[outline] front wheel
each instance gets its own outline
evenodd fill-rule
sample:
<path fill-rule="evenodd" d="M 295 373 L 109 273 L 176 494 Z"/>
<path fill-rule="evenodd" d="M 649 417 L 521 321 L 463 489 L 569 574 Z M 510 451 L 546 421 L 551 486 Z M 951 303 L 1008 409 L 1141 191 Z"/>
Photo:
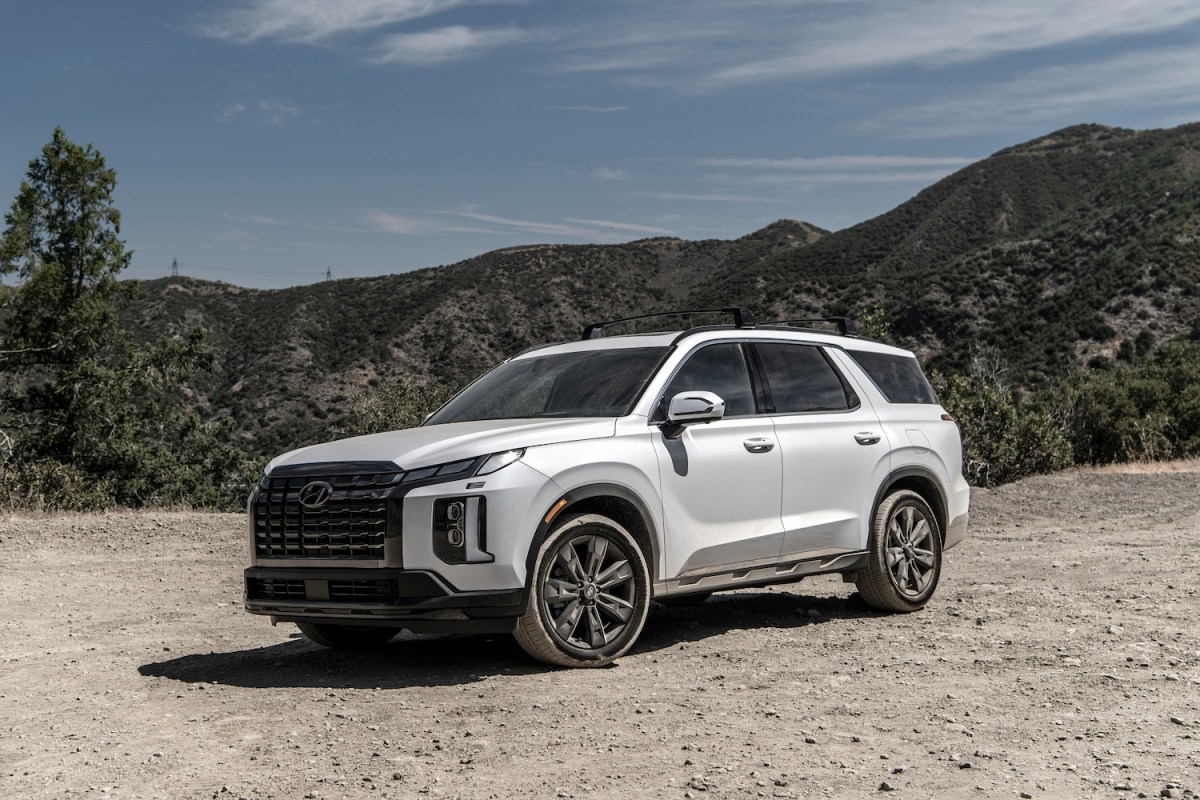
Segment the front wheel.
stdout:
<path fill-rule="evenodd" d="M 605 665 L 627 652 L 639 635 L 647 616 L 650 598 L 649 573 L 641 548 L 629 533 L 617 522 L 597 514 L 583 514 L 567 518 L 549 534 L 539 549 L 532 574 L 528 608 L 520 618 L 514 636 L 522 648 L 534 658 L 550 664 L 572 667 L 597 667 Z"/>
<path fill-rule="evenodd" d="M 868 605 L 878 610 L 900 612 L 916 611 L 923 607 L 933 594 L 939 581 L 942 559 L 942 537 L 936 517 L 927 503 L 919 494 L 910 490 L 899 490 L 887 496 L 878 506 L 873 517 L 870 540 L 868 565 L 858 573 L 856 581 L 858 590 Z"/>
<path fill-rule="evenodd" d="M 372 626 L 337 625 L 325 623 L 317 623 L 297 622 L 296 625 L 304 636 L 318 645 L 335 649 L 366 649 L 381 646 L 389 641 L 398 633 L 398 629 Z"/>

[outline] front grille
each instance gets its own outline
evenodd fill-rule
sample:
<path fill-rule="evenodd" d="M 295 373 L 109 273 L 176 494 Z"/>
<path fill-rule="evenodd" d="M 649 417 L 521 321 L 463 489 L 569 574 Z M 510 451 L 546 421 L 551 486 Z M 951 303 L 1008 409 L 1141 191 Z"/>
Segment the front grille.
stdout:
<path fill-rule="evenodd" d="M 253 600 L 326 600 L 336 602 L 371 603 L 395 603 L 400 597 L 398 585 L 395 580 L 361 579 L 343 580 L 329 580 L 319 579 L 308 582 L 313 584 L 311 597 L 305 580 L 276 578 L 249 578 L 247 585 L 249 598 Z"/>
<path fill-rule="evenodd" d="M 404 477 L 403 471 L 373 474 L 284 476 L 266 478 L 259 486 L 253 506 L 254 531 L 256 555 L 261 558 L 301 559 L 308 558 L 366 560 L 383 560 L 387 527 L 387 502 L 392 490 Z M 300 501 L 301 489 L 315 482 L 324 482 L 332 488 L 327 501 L 318 508 L 305 507 Z"/>
<path fill-rule="evenodd" d="M 399 598 L 397 582 L 386 580 L 351 580 L 337 581 L 331 580 L 328 584 L 329 599 L 336 601 L 378 602 L 392 602 Z"/>
<path fill-rule="evenodd" d="M 303 580 L 291 580 L 270 578 L 266 579 L 254 578 L 249 580 L 248 588 L 250 597 L 254 599 L 305 599 L 306 595 L 305 584 Z"/>

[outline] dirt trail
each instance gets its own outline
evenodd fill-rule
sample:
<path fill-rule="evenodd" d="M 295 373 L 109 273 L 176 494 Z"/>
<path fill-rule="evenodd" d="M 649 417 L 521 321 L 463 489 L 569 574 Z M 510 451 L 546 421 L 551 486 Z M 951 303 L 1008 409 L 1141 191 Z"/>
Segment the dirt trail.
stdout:
<path fill-rule="evenodd" d="M 976 492 L 968 541 L 950 553 L 939 591 L 926 611 L 902 617 L 870 613 L 836 577 L 719 595 L 697 609 L 654 609 L 639 646 L 611 669 L 558 671 L 534 664 L 507 638 L 403 636 L 377 654 L 327 652 L 240 609 L 245 524 L 239 515 L 151 513 L 2 520 L 0 531 L 0 797 L 248 798 L 517 797 L 861 797 L 892 789 L 889 797 L 1186 797 L 1200 790 L 1200 474 L 1070 473 Z"/>

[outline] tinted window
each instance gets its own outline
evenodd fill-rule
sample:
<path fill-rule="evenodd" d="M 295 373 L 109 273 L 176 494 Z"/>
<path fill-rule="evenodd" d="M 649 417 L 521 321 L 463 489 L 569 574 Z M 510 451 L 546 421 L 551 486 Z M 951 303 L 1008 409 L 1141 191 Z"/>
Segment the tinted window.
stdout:
<path fill-rule="evenodd" d="M 698 390 L 713 392 L 723 399 L 726 405 L 725 417 L 755 414 L 754 400 L 746 364 L 740 345 L 731 342 L 704 347 L 690 356 L 678 373 L 673 377 L 665 392 L 665 396 L 668 401 L 677 393 Z"/>
<path fill-rule="evenodd" d="M 485 419 L 542 417 L 588 417 L 621 416 L 626 415 L 665 352 L 665 347 L 601 350 L 528 357 L 506 362 L 482 377 L 440 409 L 426 424 L 436 424 Z"/>
<path fill-rule="evenodd" d="M 888 401 L 894 403 L 907 403 L 936 404 L 937 400 L 932 388 L 926 379 L 915 357 L 860 351 L 848 351 L 850 356 L 864 369 Z"/>
<path fill-rule="evenodd" d="M 776 344 L 757 344 L 756 348 L 762 361 L 767 383 L 776 413 L 787 413 L 844 410 L 858 405 L 858 400 L 845 386 L 840 378 L 819 347 L 804 345 Z"/>

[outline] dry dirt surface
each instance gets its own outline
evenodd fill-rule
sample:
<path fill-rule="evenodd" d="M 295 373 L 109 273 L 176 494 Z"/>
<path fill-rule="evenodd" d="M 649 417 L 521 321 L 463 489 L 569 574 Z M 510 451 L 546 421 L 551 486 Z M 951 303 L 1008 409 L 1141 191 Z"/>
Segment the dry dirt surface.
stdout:
<path fill-rule="evenodd" d="M 552 670 L 531 662 L 508 637 L 401 637 L 375 653 L 329 652 L 240 609 L 245 524 L 237 515 L 145 513 L 0 519 L 0 797 L 226 798 L 996 797 L 1193 797 L 1200 789 L 1200 623 L 1198 617 L 1200 474 L 1072 473 L 976 492 L 968 541 L 949 553 L 939 592 L 922 613 L 892 616 L 868 612 L 836 577 L 716 596 L 698 609 L 654 608 L 639 645 L 610 669 Z"/>

